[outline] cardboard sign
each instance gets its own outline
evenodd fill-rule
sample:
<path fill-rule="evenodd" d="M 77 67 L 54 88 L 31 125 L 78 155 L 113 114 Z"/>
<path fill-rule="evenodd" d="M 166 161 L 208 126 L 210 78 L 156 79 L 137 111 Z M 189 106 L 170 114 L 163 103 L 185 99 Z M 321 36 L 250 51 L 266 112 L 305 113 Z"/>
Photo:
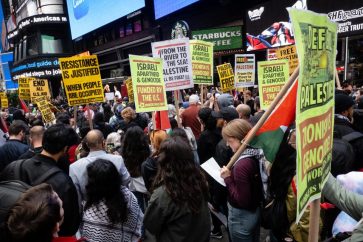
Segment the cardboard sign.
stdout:
<path fill-rule="evenodd" d="M 142 56 L 129 55 L 132 78 L 133 89 L 135 100 L 136 112 L 145 112 L 167 110 L 167 103 L 165 87 L 163 75 L 163 66 L 161 58 L 154 58 Z"/>
<path fill-rule="evenodd" d="M 130 78 L 129 77 L 126 81 L 127 90 L 129 101 L 129 103 L 134 103 L 134 95 L 133 90 L 132 79 Z"/>
<path fill-rule="evenodd" d="M 194 40 L 190 40 L 190 47 L 192 59 L 193 77 L 194 84 L 198 84 L 213 85 L 213 44 L 209 42 Z"/>
<path fill-rule="evenodd" d="M 235 57 L 235 87 L 237 88 L 254 86 L 255 78 L 255 55 L 253 54 L 236 54 Z"/>
<path fill-rule="evenodd" d="M 53 112 L 52 112 L 50 108 L 49 103 L 46 96 L 39 96 L 41 97 L 36 97 L 33 99 L 41 113 L 44 121 L 46 123 L 50 123 L 54 121 L 55 120 L 55 116 Z"/>
<path fill-rule="evenodd" d="M 60 68 L 61 66 L 63 80 L 65 89 L 67 96 L 69 106 L 80 105 L 86 105 L 90 103 L 104 102 L 104 96 L 102 84 L 97 56 L 95 54 L 90 56 L 85 56 L 65 58 L 59 58 Z"/>
<path fill-rule="evenodd" d="M 115 93 L 113 92 L 108 92 L 110 93 L 105 93 L 105 96 L 106 100 L 111 101 L 112 99 L 113 101 L 115 97 Z"/>
<path fill-rule="evenodd" d="M 5 92 L 0 92 L 1 106 L 1 108 L 7 108 L 9 107 L 8 100 L 7 96 Z"/>
<path fill-rule="evenodd" d="M 296 46 L 299 58 L 300 67 L 297 96 L 296 116 L 297 172 L 297 217 L 296 221 L 299 221 L 304 211 L 310 202 L 321 197 L 321 191 L 329 175 L 332 158 L 333 135 L 334 125 L 334 116 L 335 68 L 337 45 L 337 24 L 330 21 L 326 15 L 317 14 L 312 12 L 294 9 L 290 9 L 289 12 L 293 27 L 295 36 Z"/>
<path fill-rule="evenodd" d="M 18 79 L 18 94 L 20 99 L 30 101 L 31 99 L 30 94 L 30 90 L 29 83 L 30 81 L 36 79 L 34 78 L 22 77 Z"/>
<path fill-rule="evenodd" d="M 34 98 L 40 97 L 44 96 L 47 97 L 47 100 L 50 100 L 51 95 L 50 94 L 48 83 L 48 80 L 44 79 L 34 79 L 29 81 L 29 85 L 30 91 L 31 100 L 34 104 Z"/>
<path fill-rule="evenodd" d="M 299 64 L 298 59 L 296 48 L 295 44 L 294 45 L 285 47 L 281 48 L 276 49 L 277 59 L 287 59 L 289 63 L 289 75 L 291 75 Z"/>
<path fill-rule="evenodd" d="M 285 59 L 281 60 L 266 61 L 258 62 L 258 76 L 260 100 L 261 109 L 266 110 L 275 98 L 280 91 L 283 86 L 289 78 L 289 73 L 288 60 Z"/>
<path fill-rule="evenodd" d="M 161 58 L 163 61 L 163 73 L 166 91 L 180 90 L 181 89 L 192 88 L 194 84 L 192 77 L 192 67 L 190 50 L 189 39 L 175 39 L 175 40 L 156 42 L 152 43 L 152 47 L 153 57 L 157 58 Z"/>
<path fill-rule="evenodd" d="M 232 67 L 230 63 L 225 63 L 227 64 L 223 64 L 216 67 L 217 69 L 220 81 L 220 85 L 222 92 L 227 92 L 233 90 L 235 85 L 234 82 L 234 75 Z"/>

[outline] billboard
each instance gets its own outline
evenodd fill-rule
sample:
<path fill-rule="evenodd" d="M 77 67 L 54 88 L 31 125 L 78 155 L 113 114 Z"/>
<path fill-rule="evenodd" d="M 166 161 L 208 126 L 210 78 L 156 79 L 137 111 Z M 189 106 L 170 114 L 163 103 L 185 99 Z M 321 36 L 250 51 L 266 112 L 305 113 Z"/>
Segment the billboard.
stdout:
<path fill-rule="evenodd" d="M 183 8 L 191 4 L 200 1 L 198 0 L 154 0 L 155 19 L 158 19 L 167 15 Z"/>
<path fill-rule="evenodd" d="M 327 14 L 330 20 L 338 23 L 338 36 L 343 37 L 362 34 L 363 32 L 363 15 L 362 11 L 363 5 L 363 0 L 351 0 L 347 1 L 335 0 L 330 0 L 328 5 L 326 1 L 306 0 L 271 0 L 265 3 L 260 4 L 248 10 L 246 14 L 246 39 L 247 51 L 251 51 L 284 46 L 294 44 L 295 40 L 294 36 L 292 32 L 291 23 L 286 8 L 290 7 L 298 9 L 310 10 L 319 13 Z"/>
<path fill-rule="evenodd" d="M 126 15 L 139 9 L 145 6 L 145 0 L 134 0 L 130 1 L 126 0 L 112 0 L 102 1 L 80 0 L 67 0 L 67 5 L 71 30 L 72 39 L 75 39 L 91 31 L 107 24 Z"/>

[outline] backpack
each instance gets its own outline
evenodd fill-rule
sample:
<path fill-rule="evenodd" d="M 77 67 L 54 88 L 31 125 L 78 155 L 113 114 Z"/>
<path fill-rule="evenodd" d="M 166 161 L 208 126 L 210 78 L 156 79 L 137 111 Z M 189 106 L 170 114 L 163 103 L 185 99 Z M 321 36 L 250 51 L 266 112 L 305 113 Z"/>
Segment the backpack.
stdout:
<path fill-rule="evenodd" d="M 0 182 L 0 225 L 5 221 L 7 214 L 9 210 L 15 203 L 21 195 L 27 191 L 32 186 L 40 184 L 44 182 L 54 175 L 62 171 L 58 167 L 54 167 L 50 169 L 41 176 L 34 180 L 29 182 L 30 184 L 23 182 L 21 178 L 21 172 L 23 164 L 29 159 L 24 159 L 20 160 L 14 161 L 14 179 L 12 180 L 4 181 Z"/>
<path fill-rule="evenodd" d="M 354 166 L 354 170 L 358 170 L 358 169 L 362 168 L 363 146 L 363 133 L 356 131 L 354 131 L 342 137 L 342 139 L 346 141 L 350 144 L 352 145 L 355 155 L 356 161 L 355 159 Z"/>
<path fill-rule="evenodd" d="M 15 180 L 11 180 L 7 181 L 4 181 L 0 182 L 0 224 L 4 222 L 6 218 L 7 214 L 10 209 L 15 203 L 21 195 L 31 187 L 27 184 L 21 181 Z"/>

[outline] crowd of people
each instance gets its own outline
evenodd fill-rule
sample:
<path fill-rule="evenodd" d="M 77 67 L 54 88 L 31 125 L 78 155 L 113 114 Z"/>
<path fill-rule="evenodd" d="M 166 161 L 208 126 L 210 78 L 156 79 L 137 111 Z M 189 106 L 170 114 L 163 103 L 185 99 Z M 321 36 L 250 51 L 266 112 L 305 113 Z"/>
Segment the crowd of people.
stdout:
<path fill-rule="evenodd" d="M 288 128 L 273 164 L 266 162 L 262 150 L 249 145 L 230 169 L 226 167 L 232 156 L 238 149 L 247 134 L 263 115 L 257 92 L 248 90 L 233 95 L 206 88 L 202 91 L 203 99 L 193 90 L 183 94 L 183 100 L 177 109 L 170 98 L 168 113 L 170 129 L 157 129 L 150 113 L 136 113 L 134 105 L 119 95 L 114 103 L 91 104 L 74 110 L 59 103 L 54 123 L 45 125 L 36 106 L 31 105 L 28 114 L 19 109 L 1 111 L 3 141 L 0 147 L 0 181 L 18 180 L 30 185 L 29 189 L 19 194 L 1 222 L 1 241 L 13 242 L 60 241 L 208 241 L 212 238 L 220 239 L 224 236 L 228 236 L 229 241 L 259 241 L 261 225 L 269 229 L 268 241 L 308 241 L 309 225 L 309 208 L 296 225 L 296 142 L 294 125 Z M 353 230 L 332 234 L 333 222 L 341 210 L 357 221 L 361 220 L 363 209 L 363 197 L 342 187 L 336 179 L 339 175 L 363 171 L 363 89 L 355 90 L 349 85 L 345 85 L 343 90 L 337 90 L 335 97 L 335 118 L 332 166 L 328 181 L 323 190 L 320 221 L 320 240 L 329 238 L 353 241 L 363 241 L 363 225 L 358 222 Z M 227 186 L 222 186 L 200 168 L 200 164 L 213 157 L 221 168 L 220 175 Z M 222 233 L 222 222 L 216 213 L 226 215 L 228 235 Z M 265 187 L 261 171 L 261 162 L 267 165 L 268 181 Z M 0 206 L 2 201 L 0 182 Z"/>

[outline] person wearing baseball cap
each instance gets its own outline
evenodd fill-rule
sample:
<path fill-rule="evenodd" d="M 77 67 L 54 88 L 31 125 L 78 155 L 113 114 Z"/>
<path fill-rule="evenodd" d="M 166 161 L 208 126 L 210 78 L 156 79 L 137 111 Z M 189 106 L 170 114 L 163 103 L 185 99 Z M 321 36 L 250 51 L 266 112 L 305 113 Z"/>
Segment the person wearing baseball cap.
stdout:
<path fill-rule="evenodd" d="M 212 116 L 217 119 L 217 127 L 222 128 L 229 122 L 234 119 L 240 118 L 239 117 L 239 115 L 235 108 L 231 107 L 225 107 L 218 111 L 212 111 Z"/>

